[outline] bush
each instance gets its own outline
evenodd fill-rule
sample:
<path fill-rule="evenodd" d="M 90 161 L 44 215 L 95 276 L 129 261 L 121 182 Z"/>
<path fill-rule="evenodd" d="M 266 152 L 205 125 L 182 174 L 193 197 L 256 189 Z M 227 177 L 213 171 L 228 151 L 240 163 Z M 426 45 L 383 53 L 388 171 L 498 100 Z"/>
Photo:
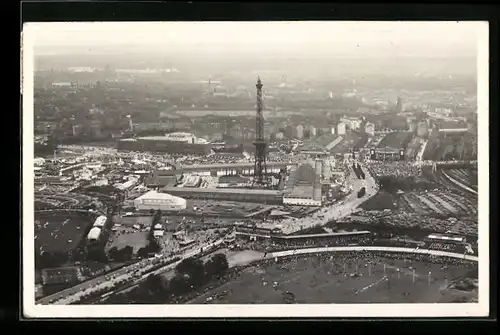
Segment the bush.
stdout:
<path fill-rule="evenodd" d="M 213 255 L 209 261 L 205 264 L 205 272 L 207 276 L 207 277 L 211 278 L 215 276 L 215 277 L 219 277 L 225 273 L 229 268 L 229 265 L 227 259 L 225 255 L 221 253 L 216 253 L 218 254 Z"/>

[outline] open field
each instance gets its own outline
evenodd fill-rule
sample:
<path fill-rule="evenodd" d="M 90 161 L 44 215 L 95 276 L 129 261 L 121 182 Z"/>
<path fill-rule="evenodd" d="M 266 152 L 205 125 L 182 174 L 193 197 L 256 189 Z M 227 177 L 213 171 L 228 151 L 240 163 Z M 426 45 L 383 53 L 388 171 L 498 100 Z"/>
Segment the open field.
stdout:
<path fill-rule="evenodd" d="M 232 304 L 251 303 L 281 304 L 286 303 L 433 303 L 460 302 L 477 299 L 477 289 L 462 291 L 450 288 L 454 281 L 465 276 L 474 275 L 474 265 L 448 265 L 446 269 L 440 264 L 432 264 L 409 260 L 371 257 L 352 259 L 343 259 L 334 254 L 322 256 L 310 256 L 267 262 L 267 264 L 252 266 L 240 271 L 231 281 L 200 296 L 191 302 L 195 304 L 204 303 Z M 415 269 L 415 280 L 413 280 L 413 269 Z"/>
<path fill-rule="evenodd" d="M 116 232 L 110 236 L 106 245 L 106 251 L 114 247 L 121 249 L 127 246 L 133 247 L 133 253 L 137 253 L 139 249 L 147 245 L 148 243 L 147 235 L 148 233 L 144 231 L 119 231 L 121 232 Z"/>
<path fill-rule="evenodd" d="M 387 134 L 382 140 L 381 140 L 377 146 L 377 147 L 381 148 L 388 147 L 396 149 L 402 148 L 406 147 L 406 146 L 411 139 L 412 137 L 412 133 L 408 132 L 395 132 Z"/>
<path fill-rule="evenodd" d="M 68 252 L 75 249 L 90 228 L 94 221 L 94 218 L 76 214 L 69 213 L 61 214 L 53 214 L 47 213 L 39 214 L 35 213 L 35 247 L 38 252 L 43 248 L 42 250 L 46 252 Z"/>

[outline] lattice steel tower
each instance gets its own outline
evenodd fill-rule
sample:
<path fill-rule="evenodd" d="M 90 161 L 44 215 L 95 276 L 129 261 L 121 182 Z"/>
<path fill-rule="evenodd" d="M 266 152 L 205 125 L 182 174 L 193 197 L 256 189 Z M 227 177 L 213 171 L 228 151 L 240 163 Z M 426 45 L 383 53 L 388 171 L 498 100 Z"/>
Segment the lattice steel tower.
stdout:
<path fill-rule="evenodd" d="M 267 184 L 267 179 L 265 175 L 266 171 L 266 148 L 267 144 L 264 138 L 264 120 L 263 116 L 262 89 L 263 86 L 261 82 L 260 77 L 259 77 L 256 85 L 257 91 L 256 123 L 256 136 L 254 144 L 255 146 L 254 180 L 254 184 L 260 185 L 262 186 Z"/>

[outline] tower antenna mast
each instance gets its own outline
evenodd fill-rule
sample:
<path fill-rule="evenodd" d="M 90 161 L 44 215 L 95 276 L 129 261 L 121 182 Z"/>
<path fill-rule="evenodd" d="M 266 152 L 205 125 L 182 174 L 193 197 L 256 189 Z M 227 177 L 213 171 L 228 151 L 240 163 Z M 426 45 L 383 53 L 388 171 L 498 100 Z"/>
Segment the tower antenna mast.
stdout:
<path fill-rule="evenodd" d="M 263 186 L 267 184 L 266 176 L 265 178 L 266 168 L 266 150 L 267 144 L 264 138 L 264 119 L 263 114 L 262 91 L 262 84 L 259 76 L 256 84 L 257 92 L 256 120 L 256 135 L 254 144 L 255 148 L 254 179 L 254 184 L 257 184 L 259 186 Z"/>

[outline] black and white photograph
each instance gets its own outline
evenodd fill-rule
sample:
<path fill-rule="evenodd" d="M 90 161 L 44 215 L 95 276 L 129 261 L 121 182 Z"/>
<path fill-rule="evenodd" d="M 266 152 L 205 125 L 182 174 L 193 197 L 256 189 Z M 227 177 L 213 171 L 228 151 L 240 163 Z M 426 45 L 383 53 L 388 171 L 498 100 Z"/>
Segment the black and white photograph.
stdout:
<path fill-rule="evenodd" d="M 23 309 L 26 317 L 391 317 L 487 316 L 489 312 L 489 261 L 488 22 L 473 21 L 297 21 L 187 22 L 82 22 L 26 23 L 22 33 L 23 239 Z"/>

